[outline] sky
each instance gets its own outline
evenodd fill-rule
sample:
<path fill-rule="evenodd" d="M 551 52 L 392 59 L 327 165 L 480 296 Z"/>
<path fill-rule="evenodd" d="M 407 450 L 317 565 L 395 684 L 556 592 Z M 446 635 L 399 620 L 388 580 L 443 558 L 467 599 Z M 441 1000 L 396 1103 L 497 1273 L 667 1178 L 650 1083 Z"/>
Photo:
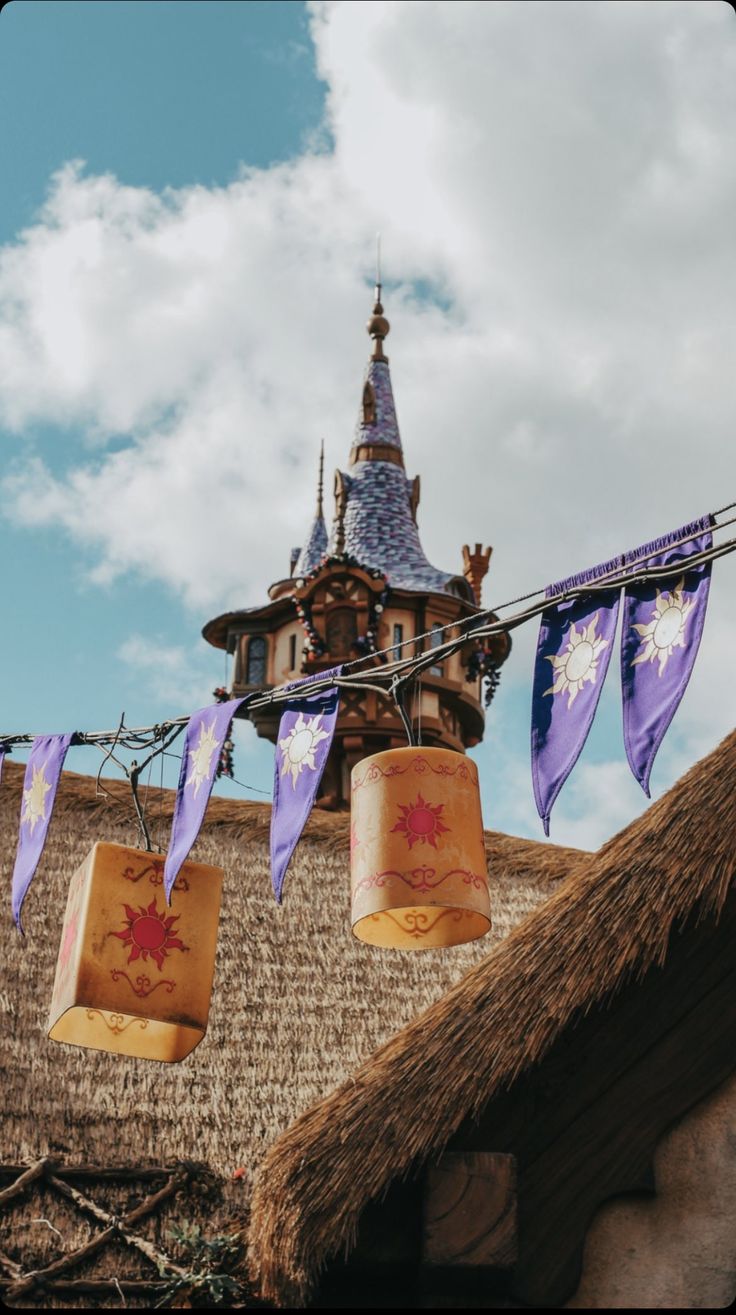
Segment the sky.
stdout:
<path fill-rule="evenodd" d="M 736 499 L 736 313 L 736 16 L 722 0 L 481 3 L 476 0 L 354 0 L 311 4 L 156 0 L 13 0 L 0 12 L 0 161 L 0 546 L 6 617 L 0 731 L 52 732 L 152 722 L 198 708 L 230 676 L 222 655 L 200 639 L 201 624 L 223 610 L 261 603 L 310 524 L 320 438 L 329 468 L 345 467 L 361 393 L 376 230 L 381 230 L 392 377 L 409 475 L 421 473 L 420 535 L 432 563 L 458 572 L 463 542 L 494 545 L 483 601 L 489 607 L 604 560 Z M 529 718 L 536 623 L 517 630 L 477 759 L 487 827 L 543 839 L 530 785 Z M 734 559 L 716 562 L 703 642 L 692 680 L 652 772 L 654 799 L 733 727 Z M 648 805 L 624 758 L 617 662 L 612 662 L 590 740 L 552 815 L 551 841 L 595 848 Z M 236 777 L 253 789 L 270 790 L 273 748 L 237 726 Z M 69 769 L 96 771 L 95 750 L 71 750 Z M 253 798 L 243 787 L 220 781 L 217 792 Z"/>

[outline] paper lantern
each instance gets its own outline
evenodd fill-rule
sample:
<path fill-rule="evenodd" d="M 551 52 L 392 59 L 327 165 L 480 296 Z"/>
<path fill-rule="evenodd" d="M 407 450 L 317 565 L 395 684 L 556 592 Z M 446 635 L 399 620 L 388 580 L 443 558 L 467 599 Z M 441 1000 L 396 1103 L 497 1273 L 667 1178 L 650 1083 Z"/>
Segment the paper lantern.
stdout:
<path fill-rule="evenodd" d="M 353 768 L 351 779 L 351 837 L 352 929 L 357 938 L 377 946 L 407 949 L 435 948 L 463 943 L 484 935 L 491 927 L 490 902 L 477 770 L 471 760 L 455 752 L 439 748 L 408 747 L 383 752 L 364 759 Z"/>
<path fill-rule="evenodd" d="M 164 856 L 110 843 L 97 842 L 71 879 L 49 1019 L 49 1035 L 52 1040 L 132 1056 L 174 1063 L 184 1058 L 201 1040 L 206 1030 L 213 977 L 223 870 L 191 861 L 183 863 L 172 892 L 171 907 L 166 905 L 163 884 Z"/>

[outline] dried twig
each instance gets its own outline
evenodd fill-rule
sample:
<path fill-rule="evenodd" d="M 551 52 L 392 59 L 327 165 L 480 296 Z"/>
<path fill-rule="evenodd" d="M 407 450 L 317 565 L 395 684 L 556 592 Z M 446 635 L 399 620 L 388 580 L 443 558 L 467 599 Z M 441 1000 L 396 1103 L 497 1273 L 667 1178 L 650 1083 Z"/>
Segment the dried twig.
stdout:
<path fill-rule="evenodd" d="M 154 1247 L 150 1241 L 130 1231 L 132 1225 L 155 1210 L 166 1199 L 174 1195 L 184 1186 L 190 1175 L 190 1169 L 183 1167 L 173 1172 L 166 1186 L 151 1195 L 119 1220 L 85 1196 L 70 1184 L 51 1174 L 46 1177 L 50 1186 L 96 1220 L 107 1225 L 104 1230 L 82 1246 L 51 1263 L 43 1269 L 31 1272 L 7 1289 L 5 1295 L 7 1301 L 14 1301 L 25 1295 L 38 1285 L 55 1278 L 95 1254 L 116 1236 L 120 1236 L 126 1243 L 142 1252 L 161 1272 L 165 1270 L 184 1278 L 187 1272 Z"/>
<path fill-rule="evenodd" d="M 0 1192 L 0 1206 L 5 1204 L 17 1195 L 21 1193 L 35 1181 L 44 1175 L 47 1169 L 53 1162 L 49 1157 L 44 1157 L 22 1172 L 16 1181 Z"/>
<path fill-rule="evenodd" d="M 30 1221 L 31 1223 L 38 1224 L 44 1224 L 61 1239 L 62 1244 L 65 1242 L 62 1234 L 59 1229 L 54 1226 L 47 1218 L 35 1218 Z"/>
<path fill-rule="evenodd" d="M 0 1267 L 8 1276 L 14 1282 L 20 1279 L 23 1273 L 22 1266 L 5 1254 L 4 1252 L 0 1251 Z"/>

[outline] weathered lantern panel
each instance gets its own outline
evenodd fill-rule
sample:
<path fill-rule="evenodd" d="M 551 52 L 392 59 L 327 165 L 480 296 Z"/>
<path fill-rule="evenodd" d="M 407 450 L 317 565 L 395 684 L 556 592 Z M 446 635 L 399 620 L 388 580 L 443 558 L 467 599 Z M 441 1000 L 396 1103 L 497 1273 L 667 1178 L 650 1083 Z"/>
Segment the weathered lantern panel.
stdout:
<path fill-rule="evenodd" d="M 351 834 L 352 930 L 359 939 L 378 946 L 407 949 L 437 948 L 471 941 L 485 934 L 491 926 L 487 868 L 476 765 L 461 754 L 438 748 L 413 747 L 390 750 L 362 760 L 353 770 L 351 782 Z"/>
<path fill-rule="evenodd" d="M 191 862 L 183 863 L 168 907 L 162 886 L 165 856 L 98 841 L 71 879 L 49 1019 L 49 1037 L 54 1040 L 115 1053 L 168 1062 L 180 1061 L 199 1043 L 206 1030 L 214 969 L 223 870 L 217 867 Z"/>

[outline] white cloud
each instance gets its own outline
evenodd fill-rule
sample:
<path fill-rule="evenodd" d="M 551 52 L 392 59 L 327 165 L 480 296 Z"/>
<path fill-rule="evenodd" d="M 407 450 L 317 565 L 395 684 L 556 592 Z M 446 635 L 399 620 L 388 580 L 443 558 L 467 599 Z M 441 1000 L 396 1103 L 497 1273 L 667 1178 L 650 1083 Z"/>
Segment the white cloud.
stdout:
<path fill-rule="evenodd" d="M 422 471 L 421 529 L 429 556 L 445 569 L 459 565 L 460 544 L 483 537 L 495 544 L 488 601 L 501 600 L 639 543 L 730 498 L 736 485 L 732 424 L 736 408 L 734 289 L 736 257 L 728 222 L 736 204 L 736 37 L 729 8 L 716 0 L 693 3 L 408 3 L 312 4 L 318 66 L 326 82 L 333 147 L 266 170 L 247 170 L 227 188 L 189 187 L 158 195 L 69 165 L 56 176 L 39 218 L 0 253 L 0 417 L 11 434 L 12 470 L 5 484 L 6 511 L 24 525 L 60 525 L 86 552 L 99 581 L 133 569 L 178 591 L 201 615 L 263 600 L 267 583 L 286 573 L 289 549 L 304 538 L 311 510 L 317 449 L 323 435 L 332 464 L 346 462 L 367 344 L 362 332 L 373 232 L 382 228 L 386 274 L 400 282 L 384 299 L 394 328 L 388 343 L 409 471 Z M 734 700 L 724 672 L 736 638 L 726 604 L 733 563 L 719 562 L 702 653 L 678 723 L 682 757 L 710 746 L 733 721 Z M 21 440 L 38 421 L 66 426 L 54 472 Z M 528 687 L 527 638 L 518 644 L 503 689 Z M 586 808 L 605 772 L 580 764 L 576 800 Z M 417 295 L 416 280 L 442 293 L 436 305 Z M 618 798 L 619 778 L 611 767 L 605 785 Z M 610 802 L 611 824 L 626 807 Z"/>
<path fill-rule="evenodd" d="M 169 715 L 183 715 L 212 702 L 212 665 L 200 645 L 190 648 L 169 644 L 163 636 L 153 636 L 134 633 L 125 640 L 118 650 L 118 658 L 138 690 L 142 684 L 148 693 L 169 709 Z"/>

